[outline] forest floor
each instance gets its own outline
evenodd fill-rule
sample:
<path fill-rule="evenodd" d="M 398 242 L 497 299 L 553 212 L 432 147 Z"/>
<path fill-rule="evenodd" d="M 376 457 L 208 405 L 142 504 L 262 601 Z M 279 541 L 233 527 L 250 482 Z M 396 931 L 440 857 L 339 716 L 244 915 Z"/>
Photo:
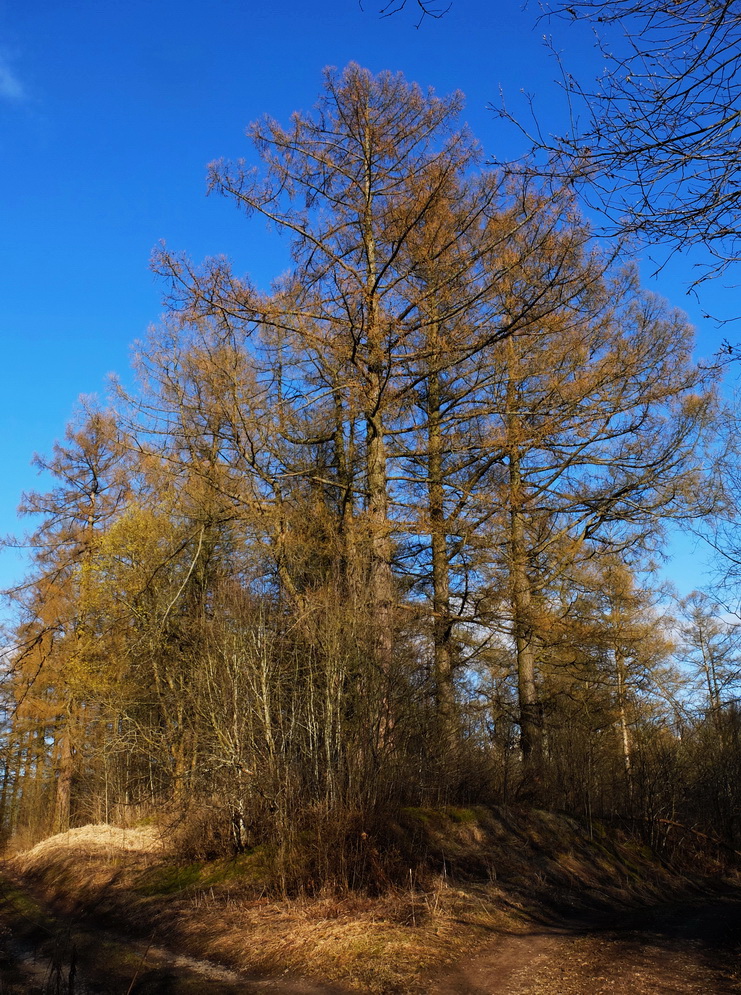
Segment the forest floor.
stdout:
<path fill-rule="evenodd" d="M 741 993 L 741 893 L 724 898 L 706 899 L 675 903 L 608 918 L 598 927 L 549 928 L 497 939 L 437 979 L 431 979 L 428 995 L 627 995 L 731 995 Z"/>
<path fill-rule="evenodd" d="M 629 842 L 595 841 L 572 821 L 542 813 L 464 816 L 459 811 L 452 820 L 439 818 L 425 846 L 444 836 L 453 871 L 417 880 L 377 898 L 350 895 L 280 900 L 243 887 L 249 863 L 178 864 L 160 850 L 153 831 L 88 827 L 51 839 L 6 862 L 0 889 L 0 992 L 4 995 L 42 995 L 62 991 L 76 995 L 233 995 L 272 991 L 289 995 L 337 995 L 348 992 L 448 995 L 696 995 L 741 995 L 741 887 L 678 876 Z M 489 875 L 475 874 L 474 850 L 485 853 Z"/>

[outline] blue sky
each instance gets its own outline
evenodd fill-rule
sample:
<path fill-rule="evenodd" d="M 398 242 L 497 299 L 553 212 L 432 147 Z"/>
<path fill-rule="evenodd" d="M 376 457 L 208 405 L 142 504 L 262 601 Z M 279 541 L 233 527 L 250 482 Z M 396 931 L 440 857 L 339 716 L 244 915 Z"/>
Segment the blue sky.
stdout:
<path fill-rule="evenodd" d="M 537 23 L 535 4 L 523 12 L 519 0 L 455 0 L 443 20 L 427 20 L 418 28 L 415 8 L 381 19 L 375 1 L 337 0 L 259 4 L 243 0 L 42 0 L 26 5 L 0 0 L 0 225 L 0 440 L 3 472 L 0 476 L 0 534 L 23 531 L 14 513 L 22 491 L 40 485 L 30 462 L 33 452 L 47 452 L 63 432 L 80 394 L 105 394 L 106 375 L 114 371 L 126 378 L 131 344 L 159 317 L 163 290 L 148 268 L 151 250 L 161 240 L 195 258 L 224 253 L 263 287 L 282 269 L 281 250 L 259 222 L 247 222 L 225 200 L 205 197 L 205 166 L 213 158 L 251 155 L 243 129 L 264 112 L 285 121 L 293 109 L 310 108 L 319 93 L 322 67 L 355 61 L 375 72 L 389 68 L 443 95 L 459 88 L 468 97 L 465 116 L 489 157 L 505 158 L 522 152 L 521 138 L 489 110 L 503 88 L 510 108 L 525 114 L 523 90 L 534 95 L 544 128 L 558 132 L 564 110 L 556 82 L 558 70 L 542 39 L 549 32 L 574 72 L 600 71 L 588 30 L 580 26 Z M 689 260 L 675 260 L 650 286 L 688 310 L 701 335 L 701 353 L 709 355 L 725 335 L 682 290 Z M 0 588 L 19 580 L 20 565 L 11 552 L 0 555 Z M 684 557 L 674 569 L 675 578 L 688 590 L 702 581 L 688 575 L 688 562 L 697 570 L 698 556 Z M 722 315 L 725 302 L 717 289 L 705 292 L 704 308 Z"/>

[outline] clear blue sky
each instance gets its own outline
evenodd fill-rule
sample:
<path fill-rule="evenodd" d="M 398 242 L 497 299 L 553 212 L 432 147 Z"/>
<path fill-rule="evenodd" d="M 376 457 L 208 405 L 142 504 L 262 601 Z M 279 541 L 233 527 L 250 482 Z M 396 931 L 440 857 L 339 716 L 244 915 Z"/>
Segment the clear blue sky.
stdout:
<path fill-rule="evenodd" d="M 517 134 L 497 120 L 487 106 L 498 102 L 501 85 L 512 108 L 525 111 L 522 89 L 535 95 L 541 121 L 548 130 L 558 131 L 563 109 L 555 79 L 559 73 L 542 40 L 549 31 L 575 72 L 599 67 L 586 29 L 536 23 L 535 3 L 522 12 L 520 0 L 456 0 L 442 21 L 427 20 L 417 29 L 415 8 L 386 19 L 377 17 L 377 0 L 367 0 L 364 11 L 355 0 L 255 3 L 244 0 L 45 0 L 27 4 L 0 0 L 0 219 L 3 235 L 0 245 L 0 446 L 0 534 L 24 529 L 14 514 L 22 490 L 39 486 L 30 462 L 33 452 L 47 452 L 63 432 L 79 394 L 104 393 L 107 373 L 128 374 L 130 344 L 161 314 L 161 288 L 147 267 L 151 250 L 161 239 L 196 259 L 223 252 L 264 287 L 280 267 L 280 256 L 260 222 L 246 222 L 227 201 L 205 197 L 205 165 L 214 158 L 251 155 L 243 129 L 265 112 L 285 122 L 293 109 L 311 107 L 320 89 L 322 67 L 355 61 L 375 72 L 388 68 L 442 94 L 460 88 L 467 96 L 466 118 L 489 155 L 503 158 L 523 151 Z M 723 336 L 682 293 L 683 260 L 650 285 L 689 310 L 702 336 L 701 351 L 709 355 Z M 0 588 L 18 580 L 19 564 L 7 552 L 0 557 Z"/>

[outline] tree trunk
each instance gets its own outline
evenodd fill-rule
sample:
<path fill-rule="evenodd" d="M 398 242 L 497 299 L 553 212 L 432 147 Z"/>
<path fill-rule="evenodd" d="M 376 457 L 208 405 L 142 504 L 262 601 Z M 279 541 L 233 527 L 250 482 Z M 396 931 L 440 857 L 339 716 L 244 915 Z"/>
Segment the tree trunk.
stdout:
<path fill-rule="evenodd" d="M 631 761 L 631 750 L 626 711 L 625 678 L 625 661 L 621 650 L 615 649 L 615 658 L 618 698 L 619 721 L 623 761 L 627 780 L 630 786 L 632 768 Z"/>
<path fill-rule="evenodd" d="M 452 620 L 450 614 L 450 588 L 447 537 L 445 529 L 443 474 L 443 445 L 440 403 L 440 377 L 435 370 L 428 375 L 428 490 L 431 542 L 433 598 L 433 652 L 437 718 L 442 742 L 446 749 L 454 750 L 457 744 L 456 727 L 456 710 L 452 653 Z"/>
<path fill-rule="evenodd" d="M 73 772 L 73 754 L 71 740 L 71 719 L 69 709 L 61 730 L 61 735 L 57 741 L 57 759 L 56 766 L 58 771 L 56 785 L 53 827 L 55 833 L 63 832 L 70 828 L 71 795 Z"/>
<path fill-rule="evenodd" d="M 529 785 L 536 788 L 541 782 L 544 753 L 543 740 L 542 708 L 536 684 L 534 637 L 531 618 L 532 608 L 532 595 L 527 573 L 527 563 L 522 515 L 517 508 L 513 507 L 510 514 L 510 569 L 511 573 L 513 626 L 517 663 L 517 677 L 520 736 L 525 778 Z"/>
<path fill-rule="evenodd" d="M 535 639 L 532 620 L 532 592 L 528 574 L 528 553 L 526 541 L 520 447 L 521 423 L 518 413 L 518 400 L 516 386 L 516 360 L 513 340 L 509 339 L 507 347 L 509 361 L 506 422 L 509 454 L 509 560 L 513 627 L 517 664 L 518 709 L 525 784 L 531 790 L 538 791 L 542 781 L 544 750 L 544 739 L 541 704 L 536 683 L 535 654 Z"/>
<path fill-rule="evenodd" d="M 388 514 L 388 491 L 383 400 L 386 385 L 383 340 L 378 300 L 376 246 L 374 228 L 373 153 L 370 129 L 366 127 L 363 137 L 363 151 L 365 160 L 363 234 L 366 262 L 365 303 L 364 311 L 367 333 L 367 371 L 368 391 L 366 409 L 367 513 L 370 532 L 370 586 L 373 610 L 376 621 L 376 647 L 379 665 L 385 674 L 389 674 L 393 650 L 393 586 L 391 564 L 391 547 Z"/>

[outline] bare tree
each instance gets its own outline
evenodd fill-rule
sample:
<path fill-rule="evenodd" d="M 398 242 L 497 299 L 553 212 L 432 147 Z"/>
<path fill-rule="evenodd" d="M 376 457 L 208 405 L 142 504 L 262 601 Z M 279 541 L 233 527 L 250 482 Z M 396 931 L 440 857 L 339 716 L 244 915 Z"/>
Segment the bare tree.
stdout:
<path fill-rule="evenodd" d="M 441 19 L 450 9 L 453 3 L 439 3 L 434 0 L 414 0 L 410 5 L 418 16 L 416 27 L 420 26 L 426 18 Z M 379 8 L 380 17 L 388 17 L 400 13 L 408 7 L 408 0 L 389 0 Z"/>
<path fill-rule="evenodd" d="M 680 602 L 681 628 L 682 643 L 680 651 L 683 659 L 694 672 L 697 693 L 704 702 L 710 719 L 718 726 L 722 725 L 721 711 L 727 704 L 739 701 L 741 677 L 741 657 L 739 643 L 739 628 L 722 617 L 720 606 L 706 593 L 694 591 Z"/>
<path fill-rule="evenodd" d="M 646 4 L 630 0 L 560 0 L 544 6 L 544 17 L 587 22 L 592 25 L 604 70 L 590 82 L 573 73 L 569 60 L 557 54 L 570 113 L 570 126 L 562 134 L 548 134 L 533 116 L 533 127 L 526 126 L 503 105 L 498 111 L 527 134 L 530 156 L 527 167 L 544 175 L 571 177 L 585 199 L 605 215 L 609 230 L 678 251 L 700 246 L 710 257 L 691 286 L 721 274 L 740 259 L 741 137 L 741 9 L 729 0 L 677 0 L 670 4 Z"/>

